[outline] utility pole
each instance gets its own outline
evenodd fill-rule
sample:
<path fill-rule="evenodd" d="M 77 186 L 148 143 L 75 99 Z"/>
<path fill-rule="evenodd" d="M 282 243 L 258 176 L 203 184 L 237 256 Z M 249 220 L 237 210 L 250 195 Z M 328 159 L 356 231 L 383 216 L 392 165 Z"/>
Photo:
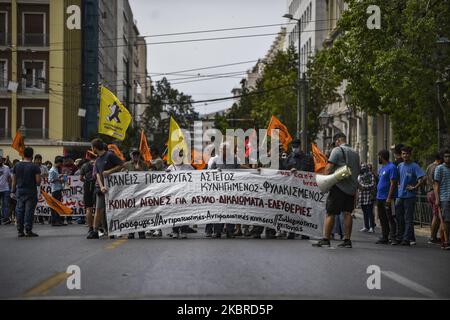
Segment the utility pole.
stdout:
<path fill-rule="evenodd" d="M 306 81 L 306 77 L 304 73 L 302 76 L 301 67 L 301 31 L 302 23 L 301 19 L 294 18 L 292 14 L 285 14 L 283 17 L 288 19 L 297 21 L 298 37 L 298 72 L 297 95 L 297 127 L 296 138 L 300 139 L 301 143 L 302 151 L 306 153 L 308 152 L 307 121 L 307 108 Z M 302 104 L 302 91 L 304 95 L 303 98 L 303 107 Z"/>

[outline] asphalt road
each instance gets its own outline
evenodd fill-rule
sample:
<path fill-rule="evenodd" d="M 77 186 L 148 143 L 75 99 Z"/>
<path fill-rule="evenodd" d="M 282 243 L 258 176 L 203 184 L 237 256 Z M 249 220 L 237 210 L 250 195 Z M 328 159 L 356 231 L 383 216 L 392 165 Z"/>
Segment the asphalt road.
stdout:
<path fill-rule="evenodd" d="M 338 241 L 334 241 L 330 249 L 312 247 L 310 241 L 304 240 L 234 239 L 204 239 L 201 225 L 198 233 L 185 240 L 176 240 L 165 237 L 160 239 L 132 240 L 123 239 L 85 240 L 87 227 L 76 225 L 59 228 L 36 225 L 35 230 L 41 237 L 33 239 L 17 239 L 15 226 L 0 226 L 0 299 L 76 299 L 80 298 L 163 299 L 254 299 L 450 299 L 450 252 L 441 250 L 438 246 L 426 244 L 426 238 L 418 238 L 418 246 L 408 247 L 374 245 L 379 234 L 363 234 L 359 232 L 361 219 L 356 219 L 353 249 L 337 249 Z M 68 290 L 66 269 L 71 265 L 79 266 L 81 273 L 81 290 Z M 368 290 L 367 285 L 367 268 L 371 265 L 379 266 L 381 272 L 380 289 Z"/>

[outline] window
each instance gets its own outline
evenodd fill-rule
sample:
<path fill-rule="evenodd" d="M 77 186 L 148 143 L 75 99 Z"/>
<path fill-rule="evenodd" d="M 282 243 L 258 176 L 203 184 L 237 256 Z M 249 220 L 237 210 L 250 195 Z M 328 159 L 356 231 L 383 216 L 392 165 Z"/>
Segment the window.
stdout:
<path fill-rule="evenodd" d="M 25 130 L 25 134 L 26 138 L 33 139 L 46 139 L 45 120 L 45 108 L 37 107 L 23 107 L 22 110 L 22 126 Z"/>
<path fill-rule="evenodd" d="M 8 108 L 6 107 L 0 107 L 0 138 L 6 138 L 8 135 Z"/>
<path fill-rule="evenodd" d="M 40 90 L 45 90 L 45 62 L 41 61 L 40 62 L 32 61 L 24 61 L 23 66 L 22 83 L 22 87 L 27 89 Z"/>
<path fill-rule="evenodd" d="M 45 26 L 46 18 L 46 13 L 23 13 L 22 18 L 23 19 L 22 24 L 22 37 L 23 45 L 30 46 L 43 46 L 47 45 L 46 36 L 46 24 Z"/>
<path fill-rule="evenodd" d="M 7 88 L 8 84 L 8 77 L 7 64 L 7 60 L 0 60 L 0 88 Z"/>
<path fill-rule="evenodd" d="M 0 45 L 5 46 L 9 44 L 8 38 L 8 27 L 7 12 L 2 12 L 4 11 L 0 12 Z"/>

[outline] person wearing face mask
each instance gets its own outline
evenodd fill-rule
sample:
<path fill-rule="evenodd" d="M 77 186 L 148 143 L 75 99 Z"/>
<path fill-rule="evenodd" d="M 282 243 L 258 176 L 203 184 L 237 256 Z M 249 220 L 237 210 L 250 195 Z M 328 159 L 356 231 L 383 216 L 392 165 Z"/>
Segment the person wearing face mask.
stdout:
<path fill-rule="evenodd" d="M 291 146 L 292 151 L 282 162 L 281 160 L 281 165 L 280 170 L 289 170 L 293 172 L 297 171 L 314 172 L 315 170 L 315 166 L 313 157 L 309 154 L 304 153 L 301 149 L 301 142 L 298 138 L 292 141 Z M 289 233 L 288 239 L 295 239 L 295 233 Z M 277 232 L 276 236 L 281 238 L 283 234 Z M 307 237 L 302 235 L 302 239 L 310 239 Z"/>

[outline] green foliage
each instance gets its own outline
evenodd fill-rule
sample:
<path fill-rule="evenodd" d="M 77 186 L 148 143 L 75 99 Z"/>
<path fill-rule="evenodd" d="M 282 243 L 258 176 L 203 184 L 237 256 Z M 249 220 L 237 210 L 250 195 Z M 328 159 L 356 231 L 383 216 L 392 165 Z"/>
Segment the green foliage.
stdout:
<path fill-rule="evenodd" d="M 438 103 L 436 92 L 436 81 L 442 77 L 443 70 L 450 65 L 450 57 L 447 44 L 445 49 L 436 42 L 439 36 L 450 37 L 450 2 L 445 0 L 348 0 L 349 10 L 345 11 L 338 23 L 340 35 L 329 50 L 325 50 L 315 58 L 320 59 L 324 69 L 331 70 L 336 78 L 348 80 L 347 92 L 351 95 L 354 106 L 371 114 L 385 114 L 389 115 L 394 131 L 396 142 L 411 145 L 419 156 L 425 157 L 436 151 L 437 138 L 437 121 Z M 368 5 L 378 5 L 381 10 L 381 30 L 371 30 L 367 28 L 366 21 L 369 16 L 366 12 Z M 448 122 L 449 113 L 445 114 Z M 447 92 L 449 87 L 447 78 Z"/>

